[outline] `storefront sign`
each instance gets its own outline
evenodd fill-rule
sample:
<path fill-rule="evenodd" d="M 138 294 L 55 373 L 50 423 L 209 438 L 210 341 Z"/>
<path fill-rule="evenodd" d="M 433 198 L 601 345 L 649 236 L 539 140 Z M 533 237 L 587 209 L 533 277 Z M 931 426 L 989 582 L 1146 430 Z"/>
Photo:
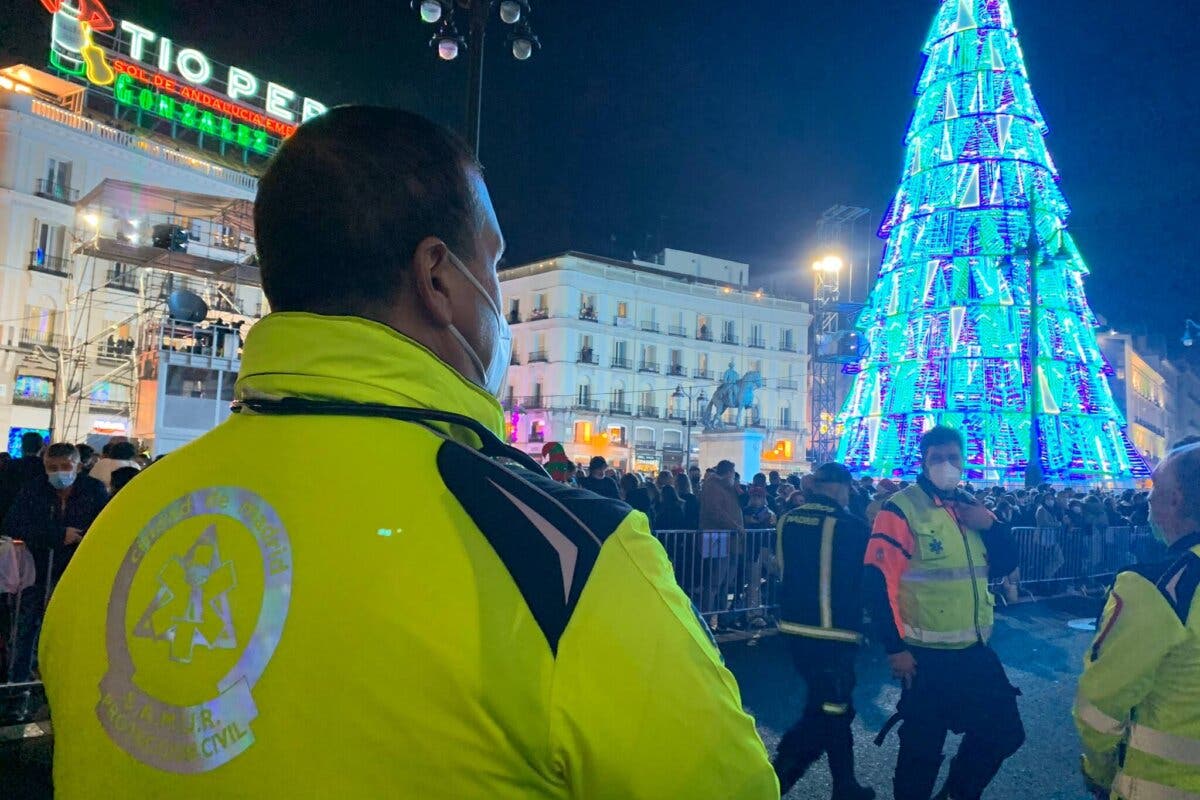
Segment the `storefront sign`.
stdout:
<path fill-rule="evenodd" d="M 128 20 L 113 20 L 98 0 L 41 0 L 52 14 L 50 63 L 59 73 L 96 87 L 108 87 L 119 106 L 129 107 L 264 155 L 294 131 L 298 125 L 326 111 L 325 105 L 276 82 L 266 81 L 244 68 L 219 63 L 197 48 L 177 45 L 172 39 Z"/>

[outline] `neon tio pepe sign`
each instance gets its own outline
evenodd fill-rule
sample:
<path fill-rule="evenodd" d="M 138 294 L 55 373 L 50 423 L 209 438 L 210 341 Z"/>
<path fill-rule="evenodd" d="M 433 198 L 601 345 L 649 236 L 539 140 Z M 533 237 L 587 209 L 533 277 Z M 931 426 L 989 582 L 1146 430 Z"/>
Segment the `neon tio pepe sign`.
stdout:
<path fill-rule="evenodd" d="M 325 105 L 274 82 L 264 81 L 246 69 L 220 64 L 196 48 L 180 46 L 171 39 L 127 20 L 112 21 L 99 3 L 82 2 L 83 10 L 67 1 L 42 0 L 53 13 L 51 63 L 58 70 L 98 86 L 110 86 L 116 103 L 135 108 L 265 155 L 271 151 L 274 140 L 286 138 L 301 123 L 326 111 Z"/>

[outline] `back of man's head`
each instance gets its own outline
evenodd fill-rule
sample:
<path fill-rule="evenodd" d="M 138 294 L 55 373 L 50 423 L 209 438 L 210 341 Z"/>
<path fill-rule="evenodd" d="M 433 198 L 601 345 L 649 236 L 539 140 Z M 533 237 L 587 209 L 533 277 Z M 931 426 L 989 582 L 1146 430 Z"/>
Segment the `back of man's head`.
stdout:
<path fill-rule="evenodd" d="M 127 441 L 113 444 L 111 448 L 109 457 L 114 460 L 123 461 L 132 460 L 136 455 L 136 448 L 132 443 Z"/>
<path fill-rule="evenodd" d="M 480 167 L 460 138 L 421 116 L 400 109 L 361 105 L 336 107 L 301 126 L 283 145 L 259 182 L 255 211 L 255 234 L 264 291 L 273 310 L 368 316 L 371 309 L 390 306 L 404 285 L 404 274 L 421 240 L 437 236 L 462 259 L 472 258 L 474 237 L 481 224 L 479 203 L 467 173 Z"/>
<path fill-rule="evenodd" d="M 33 456 L 38 456 L 45 444 L 45 440 L 41 434 L 33 431 L 26 431 L 21 437 L 22 455 L 26 457 Z"/>
<path fill-rule="evenodd" d="M 728 460 L 722 460 L 716 465 L 715 470 L 716 474 L 725 477 L 733 474 L 735 470 L 735 466 L 733 462 Z"/>

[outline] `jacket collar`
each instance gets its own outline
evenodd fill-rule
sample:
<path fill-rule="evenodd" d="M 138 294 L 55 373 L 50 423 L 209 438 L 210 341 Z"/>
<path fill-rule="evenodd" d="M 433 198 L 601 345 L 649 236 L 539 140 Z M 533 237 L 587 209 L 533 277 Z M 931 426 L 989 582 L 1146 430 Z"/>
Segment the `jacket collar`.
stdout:
<path fill-rule="evenodd" d="M 476 419 L 499 437 L 504 436 L 504 416 L 498 401 L 445 363 L 424 346 L 385 325 L 359 317 L 339 317 L 296 312 L 281 312 L 268 315 L 250 329 L 243 351 L 242 368 L 235 386 L 235 399 L 279 399 L 287 397 L 437 409 Z"/>
<path fill-rule="evenodd" d="M 1169 552 L 1175 555 L 1180 554 L 1200 544 L 1200 530 L 1182 537 L 1169 547 Z"/>

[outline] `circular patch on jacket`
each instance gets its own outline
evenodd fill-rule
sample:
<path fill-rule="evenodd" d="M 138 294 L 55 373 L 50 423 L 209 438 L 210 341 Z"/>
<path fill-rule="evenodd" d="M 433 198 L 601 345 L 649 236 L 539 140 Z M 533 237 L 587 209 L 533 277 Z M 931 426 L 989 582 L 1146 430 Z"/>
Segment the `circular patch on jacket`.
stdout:
<path fill-rule="evenodd" d="M 255 493 L 236 487 L 210 487 L 182 496 L 155 515 L 134 539 L 120 565 L 109 601 L 106 627 L 107 671 L 101 681 L 96 714 L 112 741 L 137 760 L 170 773 L 198 773 L 215 769 L 246 751 L 256 741 L 251 724 L 258 714 L 252 692 L 279 643 L 290 602 L 292 559 L 287 533 L 274 509 Z"/>

